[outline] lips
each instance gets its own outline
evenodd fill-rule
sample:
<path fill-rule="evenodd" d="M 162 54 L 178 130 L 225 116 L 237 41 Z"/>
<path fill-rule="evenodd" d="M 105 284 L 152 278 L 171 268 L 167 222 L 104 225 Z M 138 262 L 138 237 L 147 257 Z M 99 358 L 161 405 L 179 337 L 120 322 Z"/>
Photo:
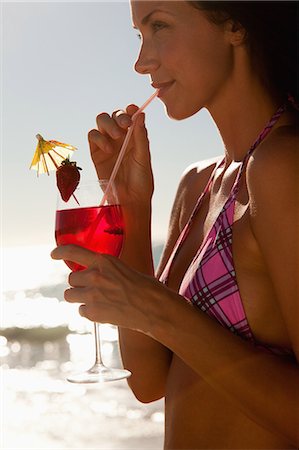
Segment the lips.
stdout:
<path fill-rule="evenodd" d="M 151 84 L 153 88 L 157 89 L 159 90 L 158 97 L 162 97 L 165 93 L 174 83 L 173 79 L 172 81 L 164 82 L 154 82 Z"/>

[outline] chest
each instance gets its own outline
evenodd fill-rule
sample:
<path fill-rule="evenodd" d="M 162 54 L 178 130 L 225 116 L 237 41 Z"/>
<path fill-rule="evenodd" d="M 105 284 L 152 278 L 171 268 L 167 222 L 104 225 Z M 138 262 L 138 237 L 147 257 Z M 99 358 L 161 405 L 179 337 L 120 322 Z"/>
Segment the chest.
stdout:
<path fill-rule="evenodd" d="M 241 299 L 241 303 L 244 310 L 246 320 L 256 340 L 273 345 L 285 347 L 289 346 L 288 338 L 283 320 L 280 313 L 275 296 L 275 292 L 265 266 L 259 247 L 253 234 L 250 223 L 250 201 L 245 183 L 240 188 L 233 206 L 232 224 L 231 228 L 232 234 L 232 242 L 231 246 L 232 256 L 232 265 L 236 275 L 236 286 Z M 206 238 L 218 217 L 222 215 L 222 209 L 230 194 L 235 177 L 235 172 L 224 180 L 219 180 L 213 186 L 210 193 L 204 198 L 193 220 L 188 232 L 173 261 L 168 280 L 169 287 L 179 290 L 186 271 L 192 262 L 202 244 L 206 245 Z M 182 217 L 182 223 L 186 223 L 191 212 L 186 208 Z"/>
<path fill-rule="evenodd" d="M 171 263 L 171 268 L 168 277 L 168 286 L 176 290 L 179 290 L 180 285 L 186 271 L 197 252 L 200 247 L 219 216 L 230 195 L 237 171 L 237 169 L 229 172 L 224 178 L 223 174 L 216 176 L 208 191 L 201 197 L 198 204 L 199 193 L 195 191 L 197 187 L 196 183 L 189 185 L 188 194 L 185 198 L 182 206 L 179 227 L 181 231 L 186 227 L 185 231 L 183 232 L 184 236 L 177 249 Z M 243 195 L 242 205 L 236 204 L 235 208 L 238 216 L 242 215 L 248 199 Z"/>

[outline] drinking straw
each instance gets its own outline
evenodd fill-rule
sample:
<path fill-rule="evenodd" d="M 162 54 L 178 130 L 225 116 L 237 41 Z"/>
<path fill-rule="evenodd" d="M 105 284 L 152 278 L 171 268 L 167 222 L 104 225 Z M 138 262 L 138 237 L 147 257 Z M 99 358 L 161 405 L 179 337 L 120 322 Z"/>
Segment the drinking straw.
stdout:
<path fill-rule="evenodd" d="M 157 95 L 159 91 L 157 89 L 145 102 L 131 117 L 132 125 L 128 129 L 117 159 L 113 169 L 104 194 L 101 201 L 100 206 L 103 206 L 108 196 L 108 194 L 111 188 L 116 175 L 125 153 L 128 144 L 133 132 L 136 119 L 141 112 L 146 108 Z"/>

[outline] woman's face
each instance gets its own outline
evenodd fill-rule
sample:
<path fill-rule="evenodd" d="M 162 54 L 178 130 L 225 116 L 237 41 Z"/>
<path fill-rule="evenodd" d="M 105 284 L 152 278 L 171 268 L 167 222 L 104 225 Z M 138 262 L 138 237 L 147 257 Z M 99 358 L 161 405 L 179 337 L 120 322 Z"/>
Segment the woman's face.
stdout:
<path fill-rule="evenodd" d="M 233 67 L 233 54 L 230 36 L 227 26 L 221 27 L 211 23 L 203 12 L 196 9 L 186 1 L 144 1 L 132 0 L 131 5 L 133 26 L 139 30 L 141 39 L 141 48 L 135 67 L 137 72 L 150 75 L 152 86 L 160 89 L 160 97 L 166 107 L 168 115 L 175 119 L 183 119 L 191 116 L 204 107 L 208 107 L 217 95 L 221 94 L 227 83 Z"/>

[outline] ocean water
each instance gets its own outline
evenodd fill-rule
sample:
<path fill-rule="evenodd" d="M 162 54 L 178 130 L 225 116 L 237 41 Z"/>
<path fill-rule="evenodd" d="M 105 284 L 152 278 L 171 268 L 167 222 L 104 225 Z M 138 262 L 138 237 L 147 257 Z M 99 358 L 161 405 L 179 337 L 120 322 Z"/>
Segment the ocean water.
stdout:
<path fill-rule="evenodd" d="M 68 383 L 65 378 L 69 372 L 90 368 L 94 358 L 93 325 L 78 315 L 77 306 L 68 304 L 63 301 L 63 292 L 66 287 L 68 269 L 62 262 L 52 261 L 49 255 L 51 247 L 22 247 L 2 250 L 0 339 L 1 379 L 3 395 L 1 399 L 1 448 L 7 450 L 32 449 L 81 449 L 147 449 L 158 450 L 163 448 L 164 414 L 163 400 L 144 405 L 137 401 L 129 389 L 125 380 L 89 386 Z M 101 329 L 103 359 L 106 364 L 115 367 L 121 365 L 117 337 L 117 329 L 105 324 Z M 157 245 L 154 249 L 156 263 L 161 252 L 161 246 Z"/>

